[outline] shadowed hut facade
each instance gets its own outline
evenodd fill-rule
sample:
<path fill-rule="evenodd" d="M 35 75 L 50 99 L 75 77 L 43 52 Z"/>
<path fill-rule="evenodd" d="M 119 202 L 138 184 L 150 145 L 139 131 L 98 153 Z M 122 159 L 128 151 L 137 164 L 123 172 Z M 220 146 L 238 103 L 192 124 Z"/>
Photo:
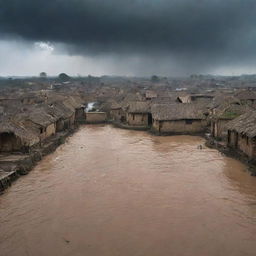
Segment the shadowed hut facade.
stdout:
<path fill-rule="evenodd" d="M 125 122 L 126 118 L 125 112 L 122 107 L 122 105 L 116 102 L 113 102 L 111 105 L 110 116 L 113 121 L 120 122 Z"/>
<path fill-rule="evenodd" d="M 150 104 L 147 102 L 141 102 L 138 101 L 134 102 L 130 102 L 128 106 L 127 111 L 126 118 L 128 125 L 133 126 L 147 127 L 152 124 L 152 117 L 150 109 Z"/>
<path fill-rule="evenodd" d="M 250 111 L 246 113 L 229 122 L 226 127 L 228 131 L 227 140 L 227 145 L 231 148 L 238 151 L 243 153 L 251 159 L 252 159 L 256 157 L 256 111 Z"/>
<path fill-rule="evenodd" d="M 107 113 L 105 112 L 86 112 L 86 123 L 92 124 L 96 124 L 105 123 L 107 120 Z"/>
<path fill-rule="evenodd" d="M 56 124 L 57 118 L 45 112 L 46 111 L 42 108 L 37 108 L 39 109 L 34 109 L 31 113 L 21 116 L 22 122 L 25 126 L 30 128 L 32 130 L 39 136 L 40 140 L 40 142 L 56 133 Z"/>
<path fill-rule="evenodd" d="M 73 128 L 73 127 L 75 123 L 84 122 L 85 120 L 84 108 L 83 100 L 78 96 L 67 96 L 61 95 L 54 93 L 52 93 L 48 98 L 48 103 L 49 105 L 55 107 L 53 108 L 57 108 L 58 117 L 61 117 L 61 120 L 59 120 L 59 123 L 65 123 L 65 129 L 69 128 Z M 56 114 L 55 112 L 53 115 Z"/>
<path fill-rule="evenodd" d="M 5 120 L 0 123 L 0 152 L 28 152 L 30 148 L 38 144 L 39 142 L 39 137 L 34 134 L 33 131 L 26 127 L 21 124 L 18 124 L 9 120 Z"/>
<path fill-rule="evenodd" d="M 64 103 L 70 110 L 74 112 L 74 122 L 84 122 L 85 120 L 85 113 L 84 109 L 85 109 L 84 105 L 82 103 L 82 99 L 80 97 L 70 96 L 72 97 L 68 97 L 64 102 Z"/>
<path fill-rule="evenodd" d="M 73 110 L 65 105 L 64 102 L 57 102 L 55 103 L 50 105 L 47 110 L 47 113 L 54 117 L 56 120 L 56 132 L 60 132 L 68 129 L 72 129 L 74 127 L 75 113 L 73 108 Z"/>
<path fill-rule="evenodd" d="M 204 114 L 204 108 L 199 105 L 190 103 L 192 104 L 154 104 L 151 108 L 153 123 L 152 129 L 154 132 L 166 134 L 194 134 L 203 132 L 206 128 L 207 123 L 206 121 L 206 117 Z"/>
<path fill-rule="evenodd" d="M 226 125 L 232 120 L 245 113 L 247 108 L 245 106 L 237 104 L 229 104 L 231 105 L 224 104 L 224 105 L 214 111 L 214 113 L 211 117 L 211 132 L 212 136 L 216 138 L 223 139 L 227 137 L 227 132 Z"/>

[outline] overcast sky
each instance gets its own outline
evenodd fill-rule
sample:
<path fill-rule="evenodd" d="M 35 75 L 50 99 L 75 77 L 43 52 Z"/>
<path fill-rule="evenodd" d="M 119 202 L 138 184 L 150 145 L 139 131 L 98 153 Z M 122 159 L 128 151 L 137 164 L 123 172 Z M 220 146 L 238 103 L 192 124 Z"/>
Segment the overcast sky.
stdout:
<path fill-rule="evenodd" d="M 168 76 L 187 75 L 194 73 L 229 74 L 256 73 L 256 0 L 250 0 L 0 0 L 0 75 L 38 75 L 42 70 L 53 76 L 63 71 L 71 75 L 146 75 L 156 74 Z"/>

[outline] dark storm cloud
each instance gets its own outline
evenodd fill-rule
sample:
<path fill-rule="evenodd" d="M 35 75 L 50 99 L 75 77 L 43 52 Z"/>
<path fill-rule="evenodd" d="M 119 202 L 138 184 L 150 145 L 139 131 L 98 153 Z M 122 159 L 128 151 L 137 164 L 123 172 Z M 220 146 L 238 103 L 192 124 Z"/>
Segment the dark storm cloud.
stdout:
<path fill-rule="evenodd" d="M 256 38 L 256 21 L 255 17 L 256 5 L 256 0 L 109 0 L 105 1 L 99 0 L 0 0 L 0 34 L 5 35 L 19 36 L 27 40 L 60 42 L 68 45 L 70 53 L 91 54 L 113 53 L 118 54 L 126 54 L 133 53 L 151 56 L 156 56 L 168 54 L 182 63 L 186 59 L 194 59 L 204 64 L 209 64 L 209 57 L 214 62 L 219 60 L 228 62 L 254 58 L 256 54 L 255 48 Z"/>

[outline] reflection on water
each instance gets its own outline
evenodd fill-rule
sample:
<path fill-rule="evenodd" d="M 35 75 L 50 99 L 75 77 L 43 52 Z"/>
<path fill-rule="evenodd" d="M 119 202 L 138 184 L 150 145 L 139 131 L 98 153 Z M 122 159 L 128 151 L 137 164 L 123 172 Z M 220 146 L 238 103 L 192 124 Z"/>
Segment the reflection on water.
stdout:
<path fill-rule="evenodd" d="M 8 256 L 43 255 L 70 255 L 111 256 L 120 255 L 124 256 L 145 255 L 159 256 L 174 255 L 186 256 L 217 255 L 256 255 L 256 180 L 246 172 L 246 166 L 235 160 L 225 157 L 215 150 L 205 148 L 201 150 L 197 147 L 205 142 L 202 138 L 186 136 L 158 137 L 142 132 L 115 129 L 110 126 L 87 126 L 82 128 L 54 153 L 46 158 L 27 176 L 20 179 L 0 198 L 0 255 Z"/>

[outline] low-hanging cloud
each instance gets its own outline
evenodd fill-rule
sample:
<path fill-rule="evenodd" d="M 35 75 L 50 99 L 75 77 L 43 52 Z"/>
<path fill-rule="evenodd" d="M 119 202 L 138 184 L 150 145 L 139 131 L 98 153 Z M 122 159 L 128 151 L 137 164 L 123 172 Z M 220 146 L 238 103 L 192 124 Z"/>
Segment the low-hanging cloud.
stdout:
<path fill-rule="evenodd" d="M 172 68 L 176 64 L 175 72 L 199 71 L 206 72 L 214 69 L 218 66 L 246 65 L 255 64 L 256 22 L 255 16 L 256 6 L 256 0 L 130 0 L 110 0 L 106 1 L 96 0 L 0 0 L 0 33 L 5 36 L 19 37 L 29 41 L 61 43 L 65 45 L 65 49 L 70 55 L 95 56 L 112 56 L 118 61 L 122 57 L 132 56 L 138 59 L 137 63 L 141 63 L 142 72 L 146 73 L 148 65 L 150 72 L 154 69 L 149 62 L 156 61 L 155 71 L 160 71 L 164 69 L 164 74 L 169 70 L 163 67 L 169 64 Z M 163 58 L 163 65 L 159 64 Z"/>

